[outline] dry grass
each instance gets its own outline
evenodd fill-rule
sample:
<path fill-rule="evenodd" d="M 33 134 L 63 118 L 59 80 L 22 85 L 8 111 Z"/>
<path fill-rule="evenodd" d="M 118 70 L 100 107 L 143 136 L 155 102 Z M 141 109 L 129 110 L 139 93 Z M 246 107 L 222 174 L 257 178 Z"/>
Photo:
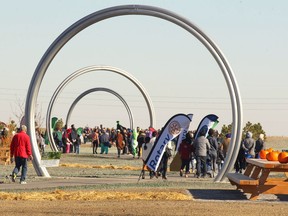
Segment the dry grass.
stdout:
<path fill-rule="evenodd" d="M 68 201 L 77 200 L 93 201 L 106 200 L 190 200 L 193 198 L 183 191 L 157 190 L 157 194 L 154 189 L 154 191 L 144 191 L 140 192 L 126 191 L 127 192 L 119 191 L 72 191 L 56 190 L 51 192 L 30 192 L 14 193 L 0 192 L 0 200 L 33 200 L 38 201 L 47 200 L 51 201 L 56 200 Z"/>

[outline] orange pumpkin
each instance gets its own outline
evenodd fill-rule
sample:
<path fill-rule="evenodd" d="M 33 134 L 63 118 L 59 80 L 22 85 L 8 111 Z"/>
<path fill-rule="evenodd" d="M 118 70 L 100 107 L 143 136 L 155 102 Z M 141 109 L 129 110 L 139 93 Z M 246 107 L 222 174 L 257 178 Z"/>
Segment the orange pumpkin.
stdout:
<path fill-rule="evenodd" d="M 273 148 L 269 147 L 271 148 L 267 149 L 268 152 L 270 152 L 274 151 Z"/>
<path fill-rule="evenodd" d="M 266 155 L 270 152 L 268 150 L 264 149 L 262 149 L 259 153 L 260 158 L 262 159 L 266 159 Z"/>
<path fill-rule="evenodd" d="M 278 161 L 281 163 L 288 163 L 288 152 L 280 152 L 278 156 Z"/>
<path fill-rule="evenodd" d="M 278 161 L 278 156 L 280 152 L 278 151 L 271 151 L 273 152 L 269 152 L 266 156 L 266 159 L 269 161 Z"/>

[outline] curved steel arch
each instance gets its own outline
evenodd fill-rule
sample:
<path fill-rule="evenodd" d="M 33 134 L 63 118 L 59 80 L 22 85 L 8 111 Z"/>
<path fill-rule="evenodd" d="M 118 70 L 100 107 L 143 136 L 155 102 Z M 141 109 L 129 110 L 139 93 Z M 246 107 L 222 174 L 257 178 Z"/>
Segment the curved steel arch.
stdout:
<path fill-rule="evenodd" d="M 127 72 L 123 70 L 114 67 L 108 66 L 89 66 L 80 69 L 71 74 L 62 81 L 53 94 L 49 103 L 47 111 L 46 120 L 46 127 L 49 141 L 51 144 L 51 146 L 54 151 L 58 151 L 55 143 L 53 137 L 51 126 L 51 115 L 54 104 L 58 97 L 58 96 L 62 91 L 66 85 L 79 76 L 89 72 L 94 72 L 103 70 L 104 71 L 116 73 L 121 75 L 127 78 L 128 79 L 139 89 L 145 100 L 147 105 L 150 117 L 150 124 L 153 128 L 154 125 L 155 113 L 151 98 L 150 99 L 149 95 L 145 89 L 142 85 L 137 79 Z"/>
<path fill-rule="evenodd" d="M 133 129 L 134 127 L 134 121 L 132 112 L 130 108 L 127 103 L 121 95 L 114 91 L 110 89 L 102 87 L 98 87 L 96 88 L 92 88 L 88 90 L 87 90 L 81 94 L 75 99 L 70 107 L 68 112 L 67 114 L 66 121 L 66 125 L 69 125 L 70 118 L 73 111 L 78 102 L 84 97 L 89 94 L 94 92 L 101 91 L 107 92 L 112 94 L 117 97 L 117 98 L 121 100 L 121 101 L 125 107 L 127 111 L 129 117 L 130 125 L 130 129 Z"/>
<path fill-rule="evenodd" d="M 38 175 L 44 175 L 44 169 L 40 169 L 39 166 L 38 155 L 40 156 L 36 142 L 34 115 L 36 105 L 36 101 L 41 83 L 49 65 L 57 54 L 66 43 L 78 33 L 91 25 L 106 19 L 118 16 L 129 15 L 144 15 L 156 17 L 169 21 L 181 27 L 186 30 L 199 40 L 209 51 L 214 58 L 221 70 L 226 82 L 229 92 L 232 109 L 232 137 L 227 157 L 223 167 L 215 179 L 215 181 L 223 180 L 225 174 L 232 169 L 236 159 L 240 145 L 242 121 L 242 105 L 239 88 L 232 70 L 224 55 L 214 42 L 201 30 L 195 25 L 185 18 L 167 10 L 153 6 L 137 5 L 121 5 L 123 6 L 110 7 L 91 14 L 81 19 L 66 29 L 51 45 L 45 53 L 38 64 L 33 76 L 28 90 L 25 109 L 25 114 L 27 118 L 28 134 L 30 134 L 33 146 L 33 155 L 35 155 L 36 159 L 33 163 L 35 169 Z"/>

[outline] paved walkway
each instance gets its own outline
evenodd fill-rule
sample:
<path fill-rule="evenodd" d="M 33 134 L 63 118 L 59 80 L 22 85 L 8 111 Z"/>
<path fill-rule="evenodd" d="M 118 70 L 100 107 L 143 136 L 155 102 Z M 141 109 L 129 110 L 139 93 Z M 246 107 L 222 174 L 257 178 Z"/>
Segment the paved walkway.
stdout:
<path fill-rule="evenodd" d="M 20 184 L 19 181 L 13 182 L 9 180 L 5 181 L 5 183 L 0 184 L 0 190 L 2 191 L 9 190 L 34 189 L 55 188 L 63 187 L 76 186 L 90 185 L 105 184 L 126 183 L 135 183 L 139 180 L 134 176 L 132 177 L 110 178 L 88 178 L 74 177 L 70 177 L 60 178 L 62 177 L 44 178 L 38 177 L 32 181 L 27 180 L 27 184 Z"/>

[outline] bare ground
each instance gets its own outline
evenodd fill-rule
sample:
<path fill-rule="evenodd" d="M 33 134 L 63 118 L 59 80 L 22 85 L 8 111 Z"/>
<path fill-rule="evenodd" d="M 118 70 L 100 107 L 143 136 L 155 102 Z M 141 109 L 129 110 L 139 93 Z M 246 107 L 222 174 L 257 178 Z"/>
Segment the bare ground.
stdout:
<path fill-rule="evenodd" d="M 274 203 L 236 202 L 238 201 L 233 202 L 197 201 L 137 201 L 131 200 L 127 201 L 108 200 L 104 201 L 1 201 L 0 204 L 2 216 L 20 215 L 25 216 L 37 215 L 39 216 L 43 215 L 47 216 L 52 215 L 118 215 L 185 215 L 220 216 L 243 215 L 247 216 L 264 215 L 287 215 L 287 209 L 288 211 L 287 203 Z"/>

